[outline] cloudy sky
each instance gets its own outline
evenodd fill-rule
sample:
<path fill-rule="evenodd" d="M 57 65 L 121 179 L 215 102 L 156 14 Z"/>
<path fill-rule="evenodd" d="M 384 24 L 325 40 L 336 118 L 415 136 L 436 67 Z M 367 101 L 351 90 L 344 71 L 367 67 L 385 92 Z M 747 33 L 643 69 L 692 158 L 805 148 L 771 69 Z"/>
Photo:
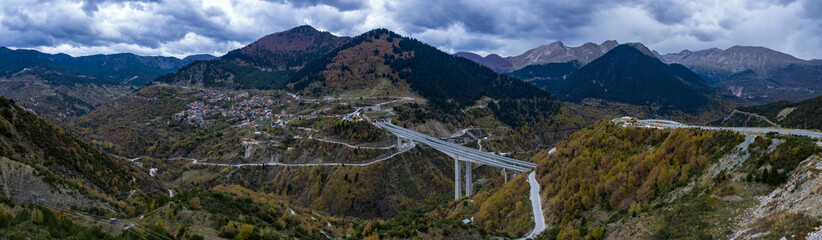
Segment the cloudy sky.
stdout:
<path fill-rule="evenodd" d="M 482 54 L 495 53 L 505 56 L 518 55 L 529 49 L 558 40 L 570 46 L 613 39 L 623 42 L 641 42 L 662 53 L 678 52 L 684 49 L 696 50 L 714 47 L 725 48 L 735 45 L 764 46 L 806 59 L 822 58 L 822 4 L 817 0 L 501 0 L 427 0 L 309 0 L 299 1 L 277 0 L 7 0 L 2 0 L 0 16 L 0 46 L 19 48 L 32 48 L 48 52 L 62 52 L 77 56 L 104 53 L 129 52 L 144 55 L 182 56 L 199 53 L 221 54 L 249 43 L 267 34 L 306 24 L 339 35 L 353 36 L 374 28 L 387 28 L 403 35 L 414 37 L 448 52 L 471 51 Z"/>

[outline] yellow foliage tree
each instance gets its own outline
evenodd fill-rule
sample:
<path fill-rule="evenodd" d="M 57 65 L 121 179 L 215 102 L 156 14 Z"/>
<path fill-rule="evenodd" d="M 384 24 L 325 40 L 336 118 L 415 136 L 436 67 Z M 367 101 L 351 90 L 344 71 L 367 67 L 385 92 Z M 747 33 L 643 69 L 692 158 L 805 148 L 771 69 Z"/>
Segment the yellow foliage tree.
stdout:
<path fill-rule="evenodd" d="M 250 238 L 253 233 L 254 227 L 254 226 L 248 224 L 244 224 L 239 228 L 239 232 L 235 239 L 240 240 L 246 240 Z"/>

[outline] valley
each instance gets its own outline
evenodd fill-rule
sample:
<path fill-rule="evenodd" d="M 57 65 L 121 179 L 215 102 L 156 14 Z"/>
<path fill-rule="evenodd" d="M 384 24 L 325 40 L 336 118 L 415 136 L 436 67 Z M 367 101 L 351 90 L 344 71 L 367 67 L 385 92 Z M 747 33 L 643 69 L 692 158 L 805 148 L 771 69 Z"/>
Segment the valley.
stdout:
<path fill-rule="evenodd" d="M 763 48 L 745 46 L 662 55 L 641 43 L 602 42 L 569 47 L 558 41 L 509 57 L 461 52 L 453 54 L 417 39 L 381 27 L 351 37 L 305 25 L 263 36 L 222 56 L 194 55 L 185 58 L 115 54 L 76 57 L 32 50 L 0 48 L 0 208 L 0 238 L 13 239 L 599 239 L 812 239 L 820 234 L 822 207 L 819 196 L 822 149 L 815 63 Z"/>

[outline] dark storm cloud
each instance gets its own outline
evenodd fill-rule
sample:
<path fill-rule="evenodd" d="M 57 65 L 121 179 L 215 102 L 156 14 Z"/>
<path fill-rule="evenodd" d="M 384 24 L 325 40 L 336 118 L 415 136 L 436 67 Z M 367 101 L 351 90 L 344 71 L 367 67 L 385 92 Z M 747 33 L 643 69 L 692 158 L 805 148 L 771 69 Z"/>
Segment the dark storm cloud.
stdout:
<path fill-rule="evenodd" d="M 51 17 L 43 18 L 44 17 L 33 16 L 25 9 L 11 7 L 2 9 L 3 17 L 0 23 L 5 31 L 2 35 L 3 44 L 25 47 L 30 47 L 55 44 L 61 43 L 66 41 L 73 42 L 87 42 L 92 44 L 100 42 L 92 36 L 95 34 L 94 23 L 86 17 L 68 12 L 55 11 Z"/>
<path fill-rule="evenodd" d="M 731 1 L 697 0 L 562 0 L 541 1 L 523 0 L 463 0 L 441 1 L 405 0 L 246 0 L 220 1 L 187 0 L 4 0 L 0 13 L 0 45 L 84 54 L 104 52 L 133 51 L 144 54 L 171 54 L 177 56 L 197 51 L 224 53 L 268 34 L 307 24 L 336 34 L 353 36 L 374 28 L 386 28 L 421 40 L 447 51 L 472 51 L 516 55 L 540 45 L 559 40 L 571 45 L 615 39 L 621 42 L 638 41 L 662 52 L 677 52 L 684 48 L 695 49 L 736 45 L 764 45 L 785 51 L 812 56 L 822 55 L 822 13 L 822 5 L 814 0 L 747 0 Z"/>
<path fill-rule="evenodd" d="M 287 3 L 300 8 L 315 6 L 320 5 L 325 5 L 333 7 L 340 10 L 347 11 L 362 9 L 365 5 L 364 1 L 352 0 L 269 0 L 267 1 L 282 3 Z"/>
<path fill-rule="evenodd" d="M 646 6 L 646 10 L 648 10 L 654 19 L 661 23 L 666 24 L 676 24 L 681 23 L 686 20 L 690 18 L 693 11 L 683 4 L 677 1 L 650 1 Z"/>
<path fill-rule="evenodd" d="M 603 9 L 631 3 L 635 1 L 627 1 L 617 2 L 613 1 L 581 0 L 572 1 L 566 0 L 556 1 L 500 1 L 496 2 L 456 1 L 447 1 L 443 2 L 435 1 L 405 1 L 398 3 L 394 6 L 399 21 L 409 23 L 408 31 L 412 33 L 424 31 L 430 29 L 440 29 L 447 28 L 455 24 L 461 24 L 470 32 L 484 34 L 514 36 L 527 35 L 532 36 L 536 34 L 542 37 L 547 37 L 574 34 L 571 30 L 591 23 L 592 15 Z"/>
<path fill-rule="evenodd" d="M 98 11 L 99 9 L 98 5 L 109 2 L 158 2 L 162 0 L 85 0 L 82 5 L 81 9 L 87 14 L 91 14 L 94 12 Z"/>
<path fill-rule="evenodd" d="M 804 2 L 803 7 L 803 15 L 808 18 L 817 19 L 822 19 L 822 2 L 810 0 Z"/>
<path fill-rule="evenodd" d="M 238 34 L 234 29 L 228 28 L 229 23 L 231 19 L 222 9 L 215 7 L 202 8 L 189 2 L 184 1 L 171 4 L 155 12 L 162 17 L 163 21 L 158 21 L 158 28 L 163 29 L 158 36 L 154 36 L 158 42 L 174 40 L 181 38 L 191 31 L 198 34 L 212 38 L 219 41 L 240 40 L 246 41 L 249 40 L 248 36 Z"/>
<path fill-rule="evenodd" d="M 698 40 L 704 42 L 709 42 L 714 41 L 718 38 L 719 34 L 715 32 L 708 31 L 699 29 L 698 29 L 691 31 L 689 34 L 694 37 Z"/>

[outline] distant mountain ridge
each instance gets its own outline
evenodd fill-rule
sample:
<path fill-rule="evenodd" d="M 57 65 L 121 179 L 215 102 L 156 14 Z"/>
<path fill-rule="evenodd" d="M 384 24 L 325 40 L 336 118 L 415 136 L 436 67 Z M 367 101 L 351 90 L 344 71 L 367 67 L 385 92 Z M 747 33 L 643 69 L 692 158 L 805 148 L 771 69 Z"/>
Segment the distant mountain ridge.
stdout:
<path fill-rule="evenodd" d="M 737 96 L 761 103 L 766 103 L 784 100 L 799 101 L 817 96 L 822 95 L 822 62 L 815 60 L 806 61 L 787 54 L 763 47 L 741 46 L 734 46 L 724 50 L 716 48 L 695 51 L 684 50 L 678 53 L 664 54 L 661 59 L 668 63 L 676 63 L 684 65 L 704 78 L 708 82 L 716 87 L 732 93 Z"/>
<path fill-rule="evenodd" d="M 510 61 L 496 54 L 490 54 L 484 57 L 474 53 L 466 52 L 459 52 L 454 54 L 456 56 L 466 58 L 482 65 L 490 68 L 496 72 L 501 73 L 508 72 L 512 65 Z"/>
<path fill-rule="evenodd" d="M 808 61 L 802 60 L 787 54 L 769 49 L 764 47 L 742 46 L 737 45 L 724 50 L 716 48 L 712 48 L 693 52 L 688 50 L 684 50 L 678 53 L 663 54 L 662 59 L 667 63 L 677 63 L 687 66 L 719 69 L 735 73 L 750 69 L 762 73 L 785 67 L 791 64 L 809 64 Z"/>
<path fill-rule="evenodd" d="M 141 86 L 152 81 L 157 77 L 174 71 L 196 60 L 204 60 L 214 57 L 210 55 L 194 55 L 181 59 L 163 56 L 142 56 L 129 53 L 103 54 L 75 57 L 65 54 L 50 54 L 32 50 L 22 49 L 14 50 L 4 47 L 0 47 L 0 61 L 3 65 L 0 69 L 0 77 L 7 77 L 24 70 L 31 70 L 37 68 L 59 73 L 63 78 L 70 77 L 72 80 L 61 80 L 68 84 L 76 83 L 73 81 L 109 84 L 121 84 Z M 44 76 L 45 80 L 49 80 L 49 76 Z M 74 75 L 71 77 L 66 75 Z"/>
<path fill-rule="evenodd" d="M 531 49 L 520 55 L 508 57 L 501 57 L 495 54 L 491 54 L 483 58 L 476 54 L 468 52 L 459 52 L 454 55 L 466 58 L 493 69 L 497 72 L 512 72 L 533 65 L 541 65 L 553 63 L 564 63 L 576 61 L 583 65 L 588 63 L 603 55 L 620 44 L 615 40 L 607 40 L 600 44 L 593 43 L 589 42 L 577 47 L 572 47 L 566 46 L 563 42 L 558 41 Z M 659 53 L 651 50 L 640 43 L 626 43 L 626 45 L 633 46 L 648 56 L 660 57 Z"/>
<path fill-rule="evenodd" d="M 620 44 L 614 40 L 610 40 L 599 44 L 591 43 L 587 43 L 577 47 L 569 47 L 558 41 L 531 49 L 520 55 L 507 58 L 511 61 L 513 66 L 511 70 L 517 70 L 530 65 L 567 62 L 575 60 L 584 65 L 603 55 Z"/>
<path fill-rule="evenodd" d="M 593 98 L 639 105 L 658 106 L 663 111 L 679 110 L 689 113 L 696 113 L 707 108 L 711 105 L 719 104 L 713 97 L 717 92 L 698 76 L 683 66 L 678 64 L 666 65 L 657 58 L 649 56 L 636 48 L 628 45 L 621 45 L 572 73 L 561 85 L 558 96 L 562 99 L 578 102 L 586 98 Z"/>
<path fill-rule="evenodd" d="M 784 100 L 796 102 L 822 95 L 822 59 L 803 60 L 787 54 L 763 47 L 749 46 L 734 46 L 724 50 L 715 48 L 696 51 L 684 50 L 678 53 L 660 54 L 639 43 L 627 43 L 647 55 L 653 56 L 668 64 L 681 64 L 705 79 L 710 85 L 739 97 L 758 103 L 767 103 Z M 600 57 L 618 45 L 618 41 L 610 40 L 601 44 L 587 43 L 577 47 L 568 47 L 559 41 L 537 47 L 517 56 L 489 59 L 467 52 L 457 52 L 455 56 L 461 56 L 493 69 L 498 72 L 516 76 L 544 88 L 547 86 L 545 80 L 554 81 L 567 74 L 560 72 L 551 72 L 550 69 L 560 69 L 556 67 L 545 67 L 552 64 L 561 64 L 576 61 L 582 66 Z M 526 72 L 517 71 L 533 66 Z"/>
<path fill-rule="evenodd" d="M 219 58 L 219 57 L 209 54 L 194 54 L 196 55 L 185 56 L 187 57 L 183 58 L 183 61 L 187 61 L 191 62 L 196 61 L 204 61 L 213 60 Z"/>
<path fill-rule="evenodd" d="M 34 50 L 20 49 L 14 50 L 0 46 L 0 95 L 15 99 L 18 104 L 28 107 L 49 120 L 59 122 L 70 122 L 76 117 L 90 111 L 99 104 L 122 96 L 152 81 L 157 77 L 175 71 L 193 61 L 214 58 L 210 55 L 194 55 L 182 60 L 173 57 L 155 56 L 141 56 L 129 53 L 111 54 L 103 54 L 75 57 L 65 54 L 49 54 Z"/>

